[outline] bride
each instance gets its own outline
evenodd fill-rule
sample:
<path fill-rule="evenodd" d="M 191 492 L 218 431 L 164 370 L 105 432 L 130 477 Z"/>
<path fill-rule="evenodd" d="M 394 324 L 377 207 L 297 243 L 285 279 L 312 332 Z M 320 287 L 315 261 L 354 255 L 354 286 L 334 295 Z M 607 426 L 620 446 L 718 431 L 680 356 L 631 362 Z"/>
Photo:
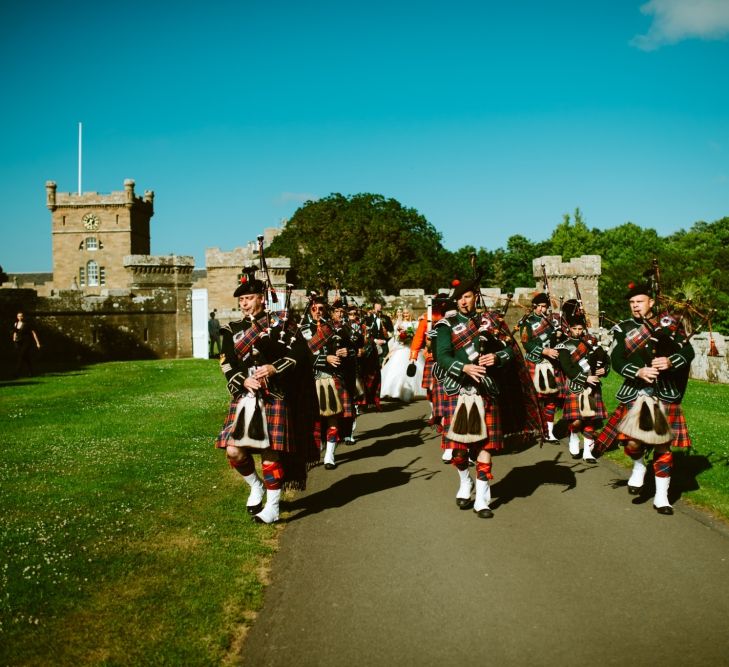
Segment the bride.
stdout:
<path fill-rule="evenodd" d="M 410 345 L 418 323 L 413 320 L 408 310 L 397 310 L 394 326 L 394 333 L 389 342 L 390 351 L 382 368 L 382 380 L 380 396 L 393 398 L 406 402 L 410 402 L 417 397 L 423 397 L 427 395 L 426 391 L 421 387 L 424 365 L 425 361 L 423 351 L 419 351 L 416 363 L 416 374 L 412 377 L 407 376 L 407 369 L 410 362 Z"/>

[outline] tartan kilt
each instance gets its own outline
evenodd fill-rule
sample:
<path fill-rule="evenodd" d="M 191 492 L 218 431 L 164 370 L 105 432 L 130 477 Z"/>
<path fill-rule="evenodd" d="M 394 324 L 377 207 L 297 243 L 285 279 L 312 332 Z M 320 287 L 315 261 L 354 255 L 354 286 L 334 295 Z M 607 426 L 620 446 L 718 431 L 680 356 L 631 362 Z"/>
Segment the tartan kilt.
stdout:
<path fill-rule="evenodd" d="M 459 394 L 448 395 L 441 390 L 440 406 L 441 410 L 443 431 L 441 449 L 468 449 L 477 452 L 483 449 L 490 450 L 502 450 L 504 445 L 504 438 L 498 405 L 491 396 L 483 396 L 487 437 L 484 441 L 468 444 L 453 441 L 446 436 L 457 405 Z"/>
<path fill-rule="evenodd" d="M 567 389 L 567 381 L 562 369 L 553 365 L 553 367 L 555 378 L 559 386 L 559 392 L 554 394 L 544 394 L 536 392 L 538 398 L 545 401 L 554 401 L 558 403 L 566 399 L 569 393 Z M 524 359 L 530 377 L 533 381 L 536 365 L 536 363 L 531 361 L 525 357 Z"/>
<path fill-rule="evenodd" d="M 264 403 L 269 440 L 271 449 L 278 451 L 293 451 L 293 444 L 289 434 L 291 430 L 289 413 L 284 400 L 270 396 L 264 397 Z M 226 448 L 230 434 L 233 429 L 237 403 L 239 396 L 231 399 L 226 417 L 222 428 L 216 439 L 215 448 Z"/>
<path fill-rule="evenodd" d="M 611 416 L 596 440 L 597 451 L 604 452 L 615 444 L 620 445 L 625 444 L 629 438 L 618 431 L 618 425 L 635 401 L 630 402 L 619 404 Z M 670 444 L 671 448 L 685 448 L 693 446 L 688 432 L 687 425 L 680 403 L 666 403 L 661 401 L 674 436 Z"/>
<path fill-rule="evenodd" d="M 431 395 L 432 411 L 434 417 L 439 418 L 443 416 L 442 408 L 442 404 L 445 394 L 439 381 L 433 376 Z"/>
<path fill-rule="evenodd" d="M 562 407 L 562 419 L 571 421 L 579 419 L 586 419 L 592 422 L 605 420 L 608 416 L 607 411 L 605 406 L 600 387 L 592 387 L 596 403 L 595 410 L 595 416 L 587 418 L 583 418 L 580 413 L 579 402 L 579 398 L 581 394 L 576 394 L 569 391 Z"/>
<path fill-rule="evenodd" d="M 422 388 L 428 390 L 432 389 L 431 384 L 433 380 L 432 370 L 434 362 L 432 356 L 426 356 L 421 385 Z"/>
<path fill-rule="evenodd" d="M 381 383 L 381 371 L 379 365 L 372 367 L 366 367 L 363 371 L 364 396 L 361 400 L 362 403 L 369 405 L 376 403 L 379 398 Z"/>
<path fill-rule="evenodd" d="M 343 408 L 343 412 L 335 416 L 347 418 L 355 416 L 354 415 L 353 405 L 350 393 L 347 389 L 343 379 L 337 376 L 332 376 L 340 400 Z"/>

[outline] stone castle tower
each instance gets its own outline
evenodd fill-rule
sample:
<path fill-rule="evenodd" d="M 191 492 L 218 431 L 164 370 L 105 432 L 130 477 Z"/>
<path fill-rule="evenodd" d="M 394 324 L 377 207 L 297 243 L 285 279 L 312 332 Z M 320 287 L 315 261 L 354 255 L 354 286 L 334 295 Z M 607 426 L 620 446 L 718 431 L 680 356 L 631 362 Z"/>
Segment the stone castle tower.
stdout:
<path fill-rule="evenodd" d="M 104 288 L 121 289 L 130 286 L 130 275 L 124 265 L 124 257 L 131 255 L 150 255 L 150 220 L 154 213 L 154 193 L 147 190 L 141 198 L 136 196 L 134 191 L 135 181 L 127 178 L 124 182 L 124 190 L 107 194 L 89 193 L 57 193 L 55 181 L 46 181 L 46 206 L 51 211 L 53 266 L 53 288 L 58 289 L 79 289 L 89 294 L 98 294 Z"/>

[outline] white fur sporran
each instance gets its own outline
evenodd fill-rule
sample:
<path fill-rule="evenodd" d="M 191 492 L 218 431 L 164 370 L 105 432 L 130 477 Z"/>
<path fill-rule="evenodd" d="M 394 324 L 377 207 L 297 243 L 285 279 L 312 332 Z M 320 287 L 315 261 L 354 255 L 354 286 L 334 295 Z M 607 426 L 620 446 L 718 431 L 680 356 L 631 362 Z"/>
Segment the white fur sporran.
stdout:
<path fill-rule="evenodd" d="M 460 394 L 446 437 L 456 442 L 468 444 L 484 440 L 488 437 L 485 418 L 485 409 L 483 398 L 478 394 Z"/>
<path fill-rule="evenodd" d="M 319 403 L 320 415 L 326 417 L 334 416 L 343 412 L 343 407 L 336 386 L 334 379 L 330 376 L 323 376 L 316 379 L 316 390 Z"/>
<path fill-rule="evenodd" d="M 673 438 L 673 433 L 662 406 L 656 397 L 640 394 L 628 412 L 618 424 L 618 430 L 630 438 L 651 445 L 659 445 L 669 443 Z"/>
<path fill-rule="evenodd" d="M 579 397 L 579 410 L 581 418 L 590 418 L 596 416 L 595 405 L 595 399 L 593 395 L 593 389 L 587 386 L 581 393 Z"/>
<path fill-rule="evenodd" d="M 536 364 L 533 376 L 533 383 L 536 391 L 540 394 L 554 394 L 559 392 L 559 384 L 557 381 L 552 364 L 546 360 Z"/>
<path fill-rule="evenodd" d="M 227 444 L 239 447 L 248 447 L 262 449 L 270 448 L 265 410 L 265 406 L 262 399 L 253 393 L 247 393 L 238 399 L 234 421 Z"/>

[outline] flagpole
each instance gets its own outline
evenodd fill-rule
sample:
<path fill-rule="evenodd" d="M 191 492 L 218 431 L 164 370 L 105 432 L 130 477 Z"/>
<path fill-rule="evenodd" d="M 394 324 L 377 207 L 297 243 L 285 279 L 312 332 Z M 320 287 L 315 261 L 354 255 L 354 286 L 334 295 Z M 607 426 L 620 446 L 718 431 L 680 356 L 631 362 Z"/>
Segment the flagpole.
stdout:
<path fill-rule="evenodd" d="M 79 122 L 78 125 L 78 195 L 80 196 L 82 193 L 82 122 Z"/>

